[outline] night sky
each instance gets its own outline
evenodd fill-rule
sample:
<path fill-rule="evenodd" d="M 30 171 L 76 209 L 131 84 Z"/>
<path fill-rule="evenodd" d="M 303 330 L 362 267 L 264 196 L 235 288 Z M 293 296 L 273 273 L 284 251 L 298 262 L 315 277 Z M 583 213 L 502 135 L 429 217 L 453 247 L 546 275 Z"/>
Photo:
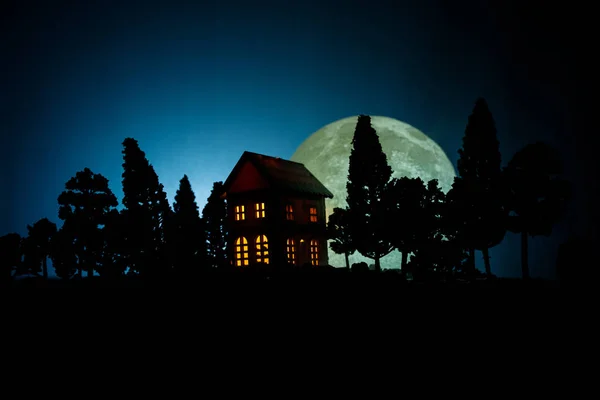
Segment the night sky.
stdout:
<path fill-rule="evenodd" d="M 568 178 L 576 185 L 572 209 L 551 238 L 530 240 L 531 275 L 553 278 L 557 245 L 572 233 L 595 235 L 598 213 L 586 195 L 597 176 L 577 115 L 581 74 L 575 37 L 580 32 L 569 26 L 575 13 L 540 1 L 538 5 L 514 1 L 315 1 L 216 1 L 212 2 L 86 1 L 16 1 L 2 12 L 2 63 L 0 177 L 5 194 L 0 197 L 0 236 L 13 231 L 25 236 L 26 226 L 45 216 L 59 225 L 57 198 L 69 178 L 86 166 L 107 177 L 115 194 L 121 200 L 122 142 L 125 137 L 135 137 L 157 172 L 171 203 L 183 173 L 188 175 L 202 210 L 214 181 L 224 181 L 244 150 L 289 158 L 308 135 L 330 122 L 360 113 L 392 117 L 411 124 L 439 143 L 455 166 L 468 116 L 478 96 L 487 100 L 497 124 L 504 165 L 524 144 L 541 139 L 561 149 Z M 508 233 L 504 242 L 490 251 L 493 271 L 502 276 L 520 276 L 518 236 Z M 478 253 L 477 265 L 483 267 Z"/>

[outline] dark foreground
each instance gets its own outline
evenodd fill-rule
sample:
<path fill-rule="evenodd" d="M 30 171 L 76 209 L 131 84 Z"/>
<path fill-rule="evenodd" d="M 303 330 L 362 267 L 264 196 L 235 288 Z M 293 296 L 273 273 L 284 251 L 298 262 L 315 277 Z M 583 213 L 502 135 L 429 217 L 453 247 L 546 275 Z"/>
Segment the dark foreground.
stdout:
<path fill-rule="evenodd" d="M 179 278 L 175 277 L 152 279 L 146 279 L 136 276 L 126 276 L 110 279 L 103 277 L 75 277 L 69 280 L 55 279 L 44 279 L 40 277 L 23 278 L 14 280 L 8 286 L 14 288 L 84 288 L 88 289 L 152 288 L 164 289 L 193 288 L 215 289 L 228 287 L 241 289 L 264 288 L 298 288 L 311 289 L 328 288 L 332 290 L 347 289 L 379 290 L 389 292 L 411 289 L 497 289 L 509 291 L 537 289 L 553 289 L 561 287 L 556 281 L 533 279 L 529 281 L 509 278 L 487 278 L 481 277 L 468 279 L 438 280 L 407 280 L 396 271 L 373 272 L 350 272 L 344 269 L 322 271 L 298 271 L 282 273 L 265 273 L 252 271 L 236 272 L 213 272 Z"/>

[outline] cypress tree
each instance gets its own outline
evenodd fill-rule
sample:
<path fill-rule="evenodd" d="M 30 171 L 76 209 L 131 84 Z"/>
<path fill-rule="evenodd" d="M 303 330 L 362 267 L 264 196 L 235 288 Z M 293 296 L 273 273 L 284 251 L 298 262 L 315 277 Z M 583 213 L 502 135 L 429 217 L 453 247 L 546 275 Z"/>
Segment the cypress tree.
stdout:
<path fill-rule="evenodd" d="M 482 250 L 484 258 L 486 272 L 489 276 L 491 272 L 489 257 L 489 248 L 493 247 L 502 241 L 506 233 L 505 222 L 506 213 L 503 201 L 504 195 L 502 179 L 501 158 L 494 119 L 484 98 L 477 98 L 472 114 L 469 116 L 464 136 L 462 148 L 458 149 L 459 157 L 457 167 L 462 184 L 457 186 L 464 190 L 455 197 L 463 203 L 466 238 L 470 255 L 469 260 L 470 268 L 474 270 L 474 250 Z"/>
<path fill-rule="evenodd" d="M 167 243 L 169 239 L 169 231 L 171 212 L 163 185 L 159 181 L 158 177 L 154 169 L 139 146 L 137 140 L 127 137 L 123 142 L 123 169 L 122 180 L 124 196 L 123 203 L 126 209 L 124 217 L 127 221 L 127 233 L 125 253 L 130 268 L 143 275 L 154 277 L 169 271 L 170 263 L 167 258 Z"/>
<path fill-rule="evenodd" d="M 214 267 L 222 267 L 226 265 L 227 261 L 226 249 L 227 237 L 226 220 L 227 212 L 225 199 L 221 197 L 223 190 L 223 182 L 220 181 L 213 184 L 213 188 L 202 213 L 202 219 L 205 233 L 207 249 L 208 265 Z"/>
<path fill-rule="evenodd" d="M 174 253 L 174 265 L 178 273 L 188 274 L 205 265 L 206 251 L 206 240 L 204 236 L 204 232 L 195 195 L 193 191 L 187 175 L 184 175 L 175 196 L 173 219 L 174 244 L 171 248 Z"/>
<path fill-rule="evenodd" d="M 364 256 L 375 260 L 375 270 L 380 270 L 380 258 L 390 253 L 393 249 L 385 233 L 387 229 L 387 217 L 384 199 L 388 183 L 391 178 L 392 170 L 382 149 L 377 133 L 371 125 L 371 118 L 366 115 L 359 115 L 352 142 L 352 146 L 349 162 L 349 169 L 347 187 L 347 199 L 349 218 L 349 229 L 353 238 L 355 249 Z"/>

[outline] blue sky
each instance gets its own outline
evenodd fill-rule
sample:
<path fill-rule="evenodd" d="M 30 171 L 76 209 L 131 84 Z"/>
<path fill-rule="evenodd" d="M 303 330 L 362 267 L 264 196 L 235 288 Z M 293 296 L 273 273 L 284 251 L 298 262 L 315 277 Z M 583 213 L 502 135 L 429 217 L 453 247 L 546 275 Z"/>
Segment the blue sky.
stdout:
<path fill-rule="evenodd" d="M 224 180 L 244 150 L 288 158 L 312 132 L 335 120 L 361 113 L 393 117 L 413 125 L 438 142 L 455 164 L 467 120 L 477 96 L 485 96 L 496 119 L 504 162 L 527 143 L 541 138 L 563 149 L 570 175 L 576 176 L 573 154 L 574 142 L 567 140 L 570 128 L 561 83 L 537 72 L 514 49 L 514 34 L 507 31 L 503 21 L 480 1 L 450 5 L 432 0 L 413 2 L 372 1 L 268 2 L 214 1 L 192 6 L 189 2 L 136 2 L 132 1 L 46 2 L 27 7 L 14 3 L 7 30 L 9 63 L 4 63 L 2 106 L 8 117 L 3 119 L 2 176 L 10 190 L 2 201 L 0 235 L 10 232 L 26 233 L 26 226 L 45 216 L 59 224 L 56 200 L 66 181 L 85 166 L 107 177 L 116 196 L 121 198 L 122 142 L 125 137 L 136 138 L 164 184 L 171 203 L 182 175 L 187 173 L 202 209 L 214 181 Z M 585 218 L 573 214 L 554 239 L 532 241 L 532 275 L 552 276 L 556 244 Z M 518 239 L 509 233 L 504 243 L 491 251 L 493 268 L 501 275 L 519 276 Z M 541 54 L 538 63 L 556 63 L 556 54 L 536 42 Z"/>

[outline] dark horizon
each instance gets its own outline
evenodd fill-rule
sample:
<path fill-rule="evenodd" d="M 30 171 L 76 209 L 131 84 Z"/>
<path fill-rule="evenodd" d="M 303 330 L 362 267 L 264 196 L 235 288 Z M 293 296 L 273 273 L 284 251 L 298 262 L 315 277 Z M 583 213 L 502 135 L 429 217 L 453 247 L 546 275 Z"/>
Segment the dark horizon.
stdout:
<path fill-rule="evenodd" d="M 567 179 L 574 184 L 574 196 L 568 213 L 549 238 L 534 238 L 530 241 L 531 275 L 553 278 L 558 245 L 574 234 L 597 240 L 598 210 L 592 198 L 597 180 L 594 152 L 595 138 L 587 139 L 585 81 L 588 66 L 583 61 L 587 27 L 583 19 L 572 28 L 577 11 L 539 2 L 466 1 L 448 6 L 432 0 L 409 5 L 382 1 L 345 3 L 343 10 L 333 2 L 277 5 L 263 1 L 252 7 L 231 2 L 226 7 L 216 2 L 201 6 L 171 2 L 143 7 L 140 3 L 13 2 L 2 18 L 8 43 L 3 78 L 5 87 L 2 150 L 2 179 L 10 190 L 1 200 L 0 236 L 13 231 L 25 236 L 27 225 L 45 217 L 58 224 L 56 200 L 68 179 L 85 167 L 105 176 L 121 204 L 121 143 L 125 137 L 135 137 L 153 165 L 172 205 L 180 178 L 187 173 L 202 209 L 215 181 L 223 181 L 244 150 L 288 159 L 310 134 L 338 119 L 360 114 L 388 116 L 411 124 L 439 143 L 455 166 L 466 124 L 476 98 L 486 97 L 497 125 L 503 165 L 526 144 L 542 140 L 560 149 Z M 498 276 L 519 276 L 519 238 L 508 232 L 505 242 L 490 250 Z"/>

